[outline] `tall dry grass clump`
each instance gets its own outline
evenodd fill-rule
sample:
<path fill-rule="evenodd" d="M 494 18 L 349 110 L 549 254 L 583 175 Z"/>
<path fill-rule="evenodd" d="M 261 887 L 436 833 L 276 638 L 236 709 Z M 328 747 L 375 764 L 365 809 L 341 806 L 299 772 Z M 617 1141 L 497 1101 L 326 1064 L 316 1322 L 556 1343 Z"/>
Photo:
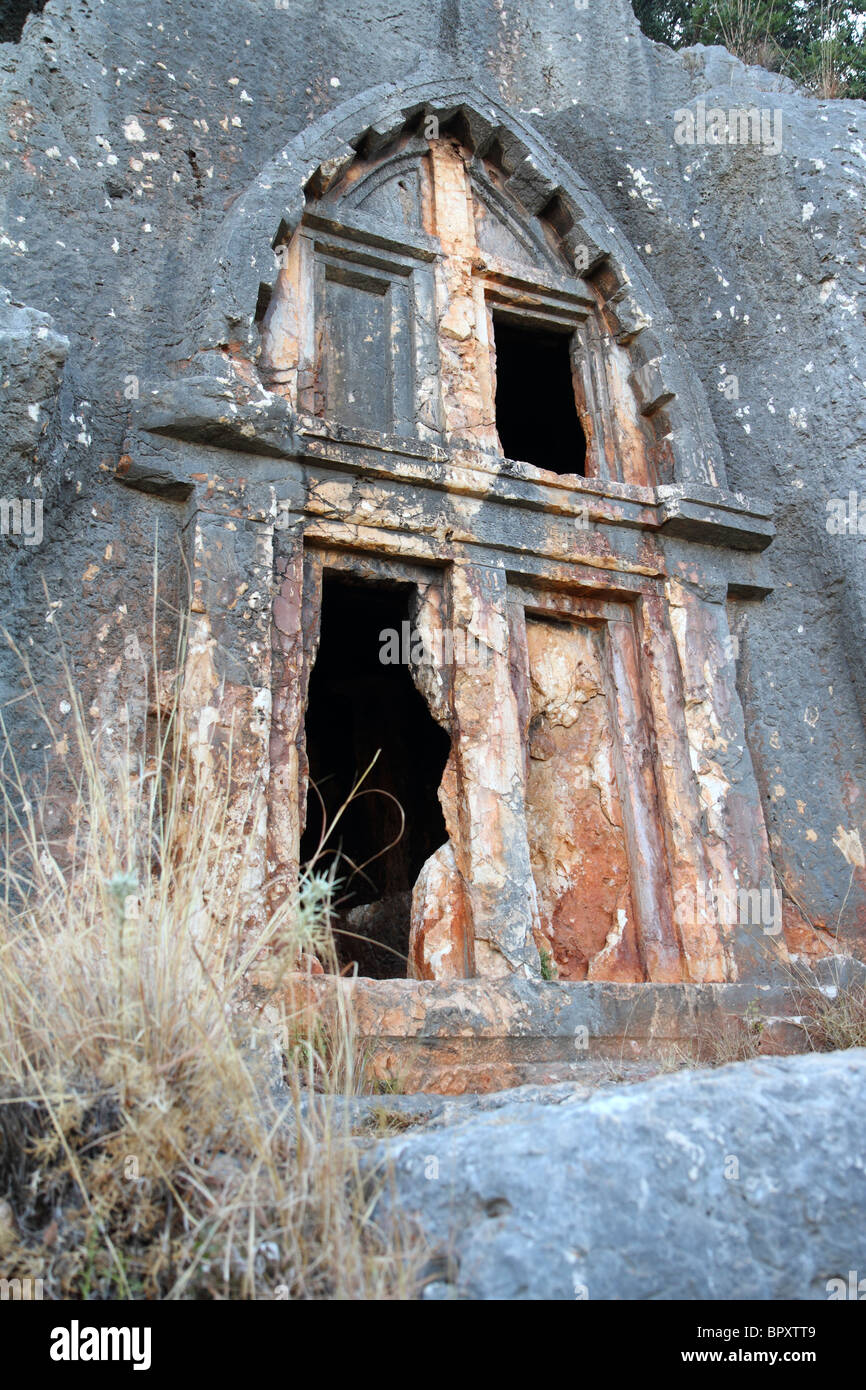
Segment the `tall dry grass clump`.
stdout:
<path fill-rule="evenodd" d="M 801 969 L 792 970 L 792 990 L 801 1022 L 810 1050 L 824 1052 L 866 1047 L 866 983 L 861 979 L 851 977 L 849 962 L 835 960 L 829 981 L 817 982 Z"/>
<path fill-rule="evenodd" d="M 728 4 L 713 5 L 713 12 L 725 47 L 747 65 L 758 64 L 770 70 L 778 70 L 784 67 L 786 56 L 773 35 L 775 5 L 764 0 L 730 0 Z"/>
<path fill-rule="evenodd" d="M 837 99 L 845 96 L 852 76 L 856 79 L 855 55 L 858 46 L 856 15 L 839 0 L 821 0 L 821 5 L 792 15 L 789 7 L 776 5 L 775 0 L 722 0 L 702 8 L 704 22 L 710 29 L 700 35 L 703 42 L 723 41 L 725 47 L 747 65 L 754 64 L 782 73 L 818 97 Z"/>
<path fill-rule="evenodd" d="M 0 905 L 0 1277 L 43 1279 L 45 1298 L 390 1298 L 410 1292 L 416 1255 L 395 1225 L 380 1231 L 373 1212 L 383 1177 L 363 1169 L 345 1105 L 338 1102 L 358 1085 L 359 1064 L 349 1014 L 324 1019 L 292 1013 L 281 978 L 306 952 L 332 955 L 327 922 L 333 879 L 312 869 L 302 880 L 299 896 L 257 925 L 251 939 L 241 889 L 247 878 L 250 838 L 221 795 L 202 792 L 179 750 L 176 711 L 156 720 L 152 748 L 104 751 L 69 673 L 64 742 L 36 689 L 32 694 L 53 746 L 68 749 L 62 761 L 67 832 L 61 845 L 49 831 L 52 790 L 35 797 L 4 728 L 2 772 L 6 849 Z M 266 952 L 270 988 L 251 987 L 251 976 Z"/>

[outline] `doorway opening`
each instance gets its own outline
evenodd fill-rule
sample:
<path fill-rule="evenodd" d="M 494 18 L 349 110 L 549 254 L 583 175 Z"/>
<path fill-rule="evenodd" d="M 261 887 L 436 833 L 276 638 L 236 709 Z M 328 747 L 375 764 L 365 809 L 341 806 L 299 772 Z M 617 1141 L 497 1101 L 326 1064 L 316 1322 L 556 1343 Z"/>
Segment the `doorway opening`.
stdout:
<path fill-rule="evenodd" d="M 0 20 L 0 42 L 20 42 L 27 18 L 32 14 L 41 13 L 45 6 L 47 0 L 6 0 Z M 48 37 L 43 41 L 51 47 L 53 40 Z"/>
<path fill-rule="evenodd" d="M 326 575 L 323 582 L 320 645 L 310 681 L 305 730 L 311 784 L 301 848 L 302 865 L 314 857 L 325 827 L 329 826 L 378 752 L 375 763 L 326 842 L 317 864 L 324 869 L 337 859 L 337 910 L 333 919 L 340 969 L 356 963 L 359 975 L 375 978 L 406 977 L 412 889 L 425 860 L 448 839 L 437 793 L 450 749 L 450 737 L 436 722 L 414 684 L 408 662 L 410 585 L 354 581 L 344 576 Z M 387 635 L 395 632 L 401 660 L 394 660 L 395 644 Z"/>
<path fill-rule="evenodd" d="M 559 474 L 586 475 L 586 438 L 577 412 L 571 365 L 571 336 L 569 332 L 528 326 L 498 314 L 493 314 L 496 367 L 496 425 L 504 456 Z"/>

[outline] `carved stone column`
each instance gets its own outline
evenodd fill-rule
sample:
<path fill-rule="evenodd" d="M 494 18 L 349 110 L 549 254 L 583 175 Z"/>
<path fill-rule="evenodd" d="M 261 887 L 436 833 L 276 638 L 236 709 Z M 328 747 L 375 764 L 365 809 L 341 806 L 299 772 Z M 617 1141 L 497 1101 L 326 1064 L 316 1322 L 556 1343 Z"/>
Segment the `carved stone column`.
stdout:
<path fill-rule="evenodd" d="M 728 980 L 752 978 L 771 969 L 778 962 L 781 930 L 781 900 L 777 895 L 763 811 L 746 738 L 742 708 L 736 688 L 732 645 L 724 602 L 712 602 L 673 580 L 667 586 L 671 623 L 682 673 L 682 702 L 691 760 L 698 787 L 701 809 L 701 829 L 710 879 L 703 888 L 726 951 Z"/>
<path fill-rule="evenodd" d="M 659 595 L 645 595 L 636 614 L 642 654 L 643 691 L 653 721 L 656 776 L 676 923 L 683 954 L 685 979 L 694 983 L 722 982 L 729 977 L 723 939 L 698 890 L 710 880 L 710 868 L 703 840 L 702 811 L 697 782 L 691 761 L 684 706 L 685 702 L 683 677 L 664 599 Z M 687 911 L 678 910 L 685 903 Z"/>
<path fill-rule="evenodd" d="M 251 930 L 264 920 L 263 884 L 265 879 L 266 797 L 271 707 L 270 594 L 272 566 L 272 526 L 243 520 L 242 509 L 230 503 L 217 480 L 210 480 L 214 510 L 198 510 L 192 524 L 192 591 L 186 656 L 180 699 L 181 733 L 197 797 L 207 805 L 224 805 L 224 834 L 227 847 L 237 856 L 237 897 L 242 925 Z"/>
<path fill-rule="evenodd" d="M 614 752 L 631 873 L 632 890 L 638 921 L 638 938 L 648 980 L 675 983 L 683 979 L 683 965 L 673 920 L 673 909 L 660 824 L 658 799 L 648 727 L 641 705 L 639 663 L 631 614 L 607 623 L 606 661 L 609 686 L 608 697 L 614 731 Z"/>
<path fill-rule="evenodd" d="M 299 533 L 277 530 L 274 539 L 274 591 L 272 611 L 271 648 L 273 706 L 269 743 L 268 830 L 267 836 L 268 902 L 274 910 L 298 886 L 299 848 L 305 789 L 302 785 L 301 769 L 306 685 L 305 675 L 303 607 L 304 589 L 304 562 L 302 537 Z"/>
<path fill-rule="evenodd" d="M 531 870 L 525 818 L 523 744 L 509 666 L 509 634 L 506 578 L 504 569 L 458 563 L 451 572 L 450 595 L 455 654 L 452 694 L 453 712 L 454 767 L 458 785 L 459 835 L 454 854 L 467 891 L 475 946 L 476 971 L 481 975 L 502 975 L 513 971 L 529 976 L 540 976 L 540 960 L 534 936 L 539 924 L 535 885 Z"/>

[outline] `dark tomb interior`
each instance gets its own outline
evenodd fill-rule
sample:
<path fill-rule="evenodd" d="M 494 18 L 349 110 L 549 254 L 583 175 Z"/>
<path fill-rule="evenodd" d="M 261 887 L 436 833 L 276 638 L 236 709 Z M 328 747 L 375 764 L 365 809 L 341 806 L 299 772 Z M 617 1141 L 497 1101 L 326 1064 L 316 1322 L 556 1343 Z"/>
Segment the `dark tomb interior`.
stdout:
<path fill-rule="evenodd" d="M 326 576 L 323 585 L 320 645 L 311 675 L 305 729 L 310 776 L 323 802 L 310 787 L 301 849 L 302 865 L 314 858 L 324 826 L 329 826 L 378 750 L 379 756 L 354 799 L 347 805 L 319 857 L 317 868 L 326 870 L 337 857 L 337 909 L 332 920 L 341 970 L 357 963 L 358 974 L 379 979 L 406 976 L 412 888 L 424 862 L 448 838 L 437 794 L 450 749 L 450 739 L 433 718 L 422 695 L 416 690 L 408 664 L 384 664 L 381 655 L 386 629 L 400 634 L 409 617 L 410 585 L 384 585 Z"/>
<path fill-rule="evenodd" d="M 572 375 L 569 333 L 534 328 L 494 314 L 496 366 L 496 426 L 505 457 L 557 473 L 585 475 L 586 439 L 577 412 Z"/>

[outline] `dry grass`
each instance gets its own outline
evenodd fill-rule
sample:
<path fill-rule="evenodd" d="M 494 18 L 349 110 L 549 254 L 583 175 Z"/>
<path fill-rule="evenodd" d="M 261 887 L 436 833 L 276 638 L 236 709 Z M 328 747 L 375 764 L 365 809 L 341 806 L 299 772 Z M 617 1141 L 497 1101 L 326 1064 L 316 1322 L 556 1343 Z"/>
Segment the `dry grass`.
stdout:
<path fill-rule="evenodd" d="M 773 5 L 767 13 L 763 0 L 734 0 L 731 4 L 715 7 L 715 14 L 725 47 L 746 65 L 759 65 L 771 71 L 779 70 L 784 67 L 786 55 L 772 36 Z"/>
<path fill-rule="evenodd" d="M 816 36 L 806 50 L 783 48 L 773 35 L 775 4 L 766 5 L 765 0 L 732 0 L 727 4 L 714 6 L 714 15 L 725 47 L 747 65 L 759 65 L 770 71 L 780 72 L 822 99 L 845 97 L 848 83 L 844 73 L 845 55 L 840 37 L 846 10 L 840 0 L 827 0 L 821 6 Z"/>
<path fill-rule="evenodd" d="M 866 984 L 844 977 L 837 961 L 833 979 L 827 984 L 818 984 L 803 971 L 794 970 L 792 984 L 797 1009 L 811 1049 L 820 1052 L 866 1047 Z"/>
<path fill-rule="evenodd" d="M 280 984 L 305 951 L 329 955 L 328 910 L 333 880 L 313 870 L 302 883 L 299 897 L 258 925 L 250 941 L 243 892 L 251 840 L 219 795 L 202 796 L 178 749 L 174 714 L 157 721 L 153 748 L 107 753 L 99 747 L 72 679 L 68 679 L 66 790 L 69 833 L 61 847 L 47 830 L 51 792 L 35 799 L 7 738 L 2 769 L 7 848 L 0 911 L 0 1276 L 43 1278 L 46 1298 L 389 1298 L 409 1295 L 421 1255 L 408 1234 L 377 1228 L 373 1208 L 385 1176 L 362 1171 L 345 1104 L 300 1104 L 315 1093 L 351 1094 L 360 1080 L 351 1018 L 344 1012 L 335 1023 L 292 1015 Z M 250 987 L 251 973 L 266 954 L 270 988 Z M 53 745 L 65 747 L 48 711 L 33 692 Z M 285 1085 L 272 1084 L 282 1066 Z"/>
<path fill-rule="evenodd" d="M 811 972 L 794 964 L 787 967 L 791 1019 L 802 1031 L 809 1049 L 816 1052 L 826 1052 L 866 1046 L 866 983 L 848 977 L 845 971 L 856 963 L 835 961 L 834 980 L 829 983 L 819 983 Z M 756 1058 L 765 1054 L 764 1035 L 766 1025 L 756 1006 L 745 1018 L 731 1017 L 717 1026 L 701 1026 L 695 1037 L 693 1047 L 688 1053 L 677 1048 L 666 1070 L 698 1066 L 716 1067 Z"/>
<path fill-rule="evenodd" d="M 666 1074 L 686 1070 L 721 1067 L 736 1062 L 753 1060 L 762 1054 L 763 1021 L 756 1015 L 743 1018 L 730 1016 L 716 1024 L 700 1024 L 688 1046 L 674 1042 L 659 1053 L 656 1059 L 658 1074 Z"/>
<path fill-rule="evenodd" d="M 847 83 L 840 69 L 840 56 L 837 32 L 842 6 L 834 0 L 826 6 L 822 5 L 821 28 L 821 36 L 818 42 L 818 60 L 814 83 L 817 96 L 826 99 L 839 99 L 845 95 Z"/>
<path fill-rule="evenodd" d="M 752 1060 L 762 1054 L 763 1023 L 757 1018 L 730 1018 L 716 1026 L 705 1026 L 696 1036 L 696 1047 L 697 1065 L 711 1067 L 724 1066 L 735 1062 Z"/>

